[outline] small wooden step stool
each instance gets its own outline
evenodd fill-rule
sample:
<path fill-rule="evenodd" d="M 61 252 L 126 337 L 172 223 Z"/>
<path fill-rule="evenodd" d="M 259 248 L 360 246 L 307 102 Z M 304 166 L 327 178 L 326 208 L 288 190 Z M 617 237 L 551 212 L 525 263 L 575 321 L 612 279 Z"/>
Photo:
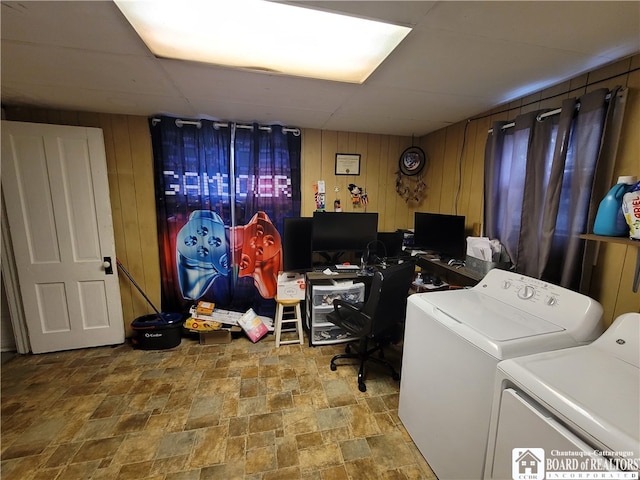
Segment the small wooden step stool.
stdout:
<path fill-rule="evenodd" d="M 294 299 L 280 299 L 276 298 L 276 312 L 275 325 L 274 329 L 276 346 L 298 343 L 302 345 L 304 341 L 301 312 L 300 300 Z M 296 332 L 298 337 L 294 339 L 281 340 L 281 332 Z M 294 328 L 283 329 L 283 324 L 294 324 Z"/>

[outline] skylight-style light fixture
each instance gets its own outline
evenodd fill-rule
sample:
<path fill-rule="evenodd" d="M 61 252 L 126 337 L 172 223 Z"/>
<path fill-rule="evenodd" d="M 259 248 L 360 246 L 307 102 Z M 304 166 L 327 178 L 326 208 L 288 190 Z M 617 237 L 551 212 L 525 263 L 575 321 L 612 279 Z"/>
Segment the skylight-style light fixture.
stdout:
<path fill-rule="evenodd" d="M 407 27 L 326 12 L 290 5 L 261 0 L 198 0 L 168 1 L 113 0 L 154 55 L 160 57 L 186 60 L 233 67 L 345 82 L 362 83 L 398 45 L 412 29 Z"/>

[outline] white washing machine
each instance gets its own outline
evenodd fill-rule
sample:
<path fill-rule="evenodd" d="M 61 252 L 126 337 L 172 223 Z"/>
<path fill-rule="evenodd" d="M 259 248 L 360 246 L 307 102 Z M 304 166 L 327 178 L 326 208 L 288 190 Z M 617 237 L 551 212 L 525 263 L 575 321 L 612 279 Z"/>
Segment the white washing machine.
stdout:
<path fill-rule="evenodd" d="M 534 474 L 541 478 L 578 478 L 637 479 L 640 462 L 640 313 L 628 313 L 618 317 L 604 334 L 590 345 L 537 354 L 503 361 L 498 364 L 498 369 L 488 445 L 485 478 L 502 480 L 515 478 L 519 475 Z M 520 469 L 517 458 L 530 452 L 536 457 L 531 464 L 536 467 L 533 472 Z M 628 472 L 611 476 L 603 472 Z"/>
<path fill-rule="evenodd" d="M 511 272 L 494 269 L 489 272 L 479 284 L 470 289 L 416 294 L 409 297 L 406 316 L 399 404 L 399 417 L 418 448 L 440 480 L 479 480 L 483 475 L 497 363 L 504 359 L 585 344 L 597 338 L 603 330 L 601 305 L 588 297 L 552 284 Z"/>

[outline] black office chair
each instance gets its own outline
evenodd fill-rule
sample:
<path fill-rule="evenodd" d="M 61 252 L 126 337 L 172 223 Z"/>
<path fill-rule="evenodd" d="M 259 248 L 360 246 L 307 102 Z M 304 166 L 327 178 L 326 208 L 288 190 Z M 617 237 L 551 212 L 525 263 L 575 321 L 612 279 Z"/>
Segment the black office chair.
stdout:
<path fill-rule="evenodd" d="M 391 364 L 385 360 L 383 348 L 391 342 L 399 339 L 399 325 L 405 318 L 407 297 L 414 274 L 415 268 L 415 262 L 412 258 L 407 261 L 381 269 L 375 270 L 371 283 L 370 291 L 365 302 L 353 304 L 340 300 L 333 300 L 334 310 L 327 315 L 327 320 L 343 329 L 351 334 L 357 344 L 355 352 L 351 353 L 351 343 L 347 345 L 345 354 L 335 355 L 331 360 L 330 367 L 333 372 L 337 369 L 336 360 L 347 358 L 353 358 L 361 360 L 358 376 L 358 387 L 361 392 L 366 392 L 365 377 L 365 362 L 370 360 L 383 365 L 388 368 L 394 380 L 399 380 L 400 376 Z M 377 357 L 373 356 L 374 352 L 379 352 Z"/>

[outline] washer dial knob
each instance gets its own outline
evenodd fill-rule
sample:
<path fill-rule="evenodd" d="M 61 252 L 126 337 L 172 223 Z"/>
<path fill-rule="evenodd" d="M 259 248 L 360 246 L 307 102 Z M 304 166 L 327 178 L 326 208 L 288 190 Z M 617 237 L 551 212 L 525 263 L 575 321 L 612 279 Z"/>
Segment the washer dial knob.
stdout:
<path fill-rule="evenodd" d="M 518 297 L 525 300 L 533 298 L 535 294 L 535 290 L 533 287 L 526 285 L 528 286 L 523 286 L 518 292 Z"/>

